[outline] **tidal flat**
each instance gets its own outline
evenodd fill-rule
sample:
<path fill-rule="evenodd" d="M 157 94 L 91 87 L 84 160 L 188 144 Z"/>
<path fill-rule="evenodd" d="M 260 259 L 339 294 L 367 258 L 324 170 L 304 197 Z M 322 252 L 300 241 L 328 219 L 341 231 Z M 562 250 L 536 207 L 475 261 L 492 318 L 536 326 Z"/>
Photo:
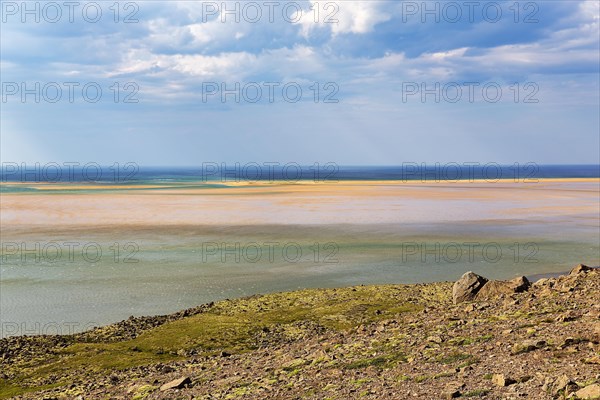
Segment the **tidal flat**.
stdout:
<path fill-rule="evenodd" d="M 2 252 L 0 304 L 2 317 L 2 336 L 42 333 L 73 333 L 135 316 L 165 314 L 221 299 L 307 288 L 340 287 L 362 284 L 418 283 L 454 280 L 466 270 L 476 270 L 493 279 L 566 271 L 575 260 L 591 265 L 600 265 L 598 179 L 547 179 L 532 183 L 508 181 L 439 183 L 431 182 L 364 181 L 235 184 L 211 185 L 172 182 L 158 185 L 120 185 L 5 183 L 0 197 Z"/>

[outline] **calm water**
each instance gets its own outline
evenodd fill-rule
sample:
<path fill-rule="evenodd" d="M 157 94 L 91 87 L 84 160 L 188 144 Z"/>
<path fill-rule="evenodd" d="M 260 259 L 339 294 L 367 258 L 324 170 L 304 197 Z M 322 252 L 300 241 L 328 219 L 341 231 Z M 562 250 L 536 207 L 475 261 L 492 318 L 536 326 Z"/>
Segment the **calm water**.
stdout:
<path fill-rule="evenodd" d="M 21 182 L 65 182 L 143 184 L 161 184 L 189 182 L 191 183 L 206 182 L 208 188 L 220 183 L 243 182 L 287 181 L 289 182 L 312 181 L 324 182 L 342 180 L 391 180 L 436 182 L 443 181 L 452 182 L 462 180 L 485 180 L 492 182 L 502 179 L 508 179 L 517 182 L 526 182 L 544 178 L 600 178 L 600 165 L 539 165 L 535 163 L 516 163 L 512 165 L 502 165 L 495 163 L 405 163 L 400 166 L 382 166 L 364 167 L 340 166 L 334 163 L 316 164 L 308 166 L 295 163 L 205 163 L 197 167 L 142 167 L 132 163 L 117 164 L 110 166 L 101 166 L 94 163 L 74 165 L 56 163 L 34 164 L 5 163 L 0 167 L 0 183 Z M 9 185 L 3 185 L 3 191 L 19 191 L 36 190 L 29 188 L 16 188 Z"/>
<path fill-rule="evenodd" d="M 167 313 L 215 300 L 269 292 L 309 287 L 330 287 L 363 284 L 424 282 L 455 279 L 467 270 L 474 270 L 491 278 L 509 278 L 517 275 L 564 271 L 576 260 L 598 261 L 597 227 L 580 227 L 569 232 L 559 223 L 554 226 L 521 225 L 517 228 L 499 229 L 471 224 L 456 226 L 451 230 L 443 226 L 369 226 L 261 227 L 254 233 L 240 234 L 233 228 L 216 231 L 189 229 L 178 233 L 166 232 L 161 236 L 139 231 L 126 238 L 107 232 L 86 236 L 86 241 L 96 243 L 85 259 L 80 251 L 73 251 L 73 260 L 68 259 L 65 243 L 78 241 L 71 235 L 53 235 L 53 242 L 62 247 L 62 258 L 54 261 L 55 251 L 36 261 L 30 253 L 23 262 L 19 255 L 7 256 L 2 266 L 2 288 L 0 298 L 4 334 L 60 329 L 81 328 L 88 324 L 99 325 L 127 318 L 131 315 L 147 315 Z M 116 257 L 115 242 L 120 243 L 120 254 Z M 124 243 L 134 243 L 135 247 L 125 250 Z M 240 243 L 242 251 L 235 251 L 234 243 Z M 102 257 L 97 257 L 96 248 L 102 249 Z M 542 235 L 545 230 L 556 232 Z M 523 236 L 525 230 L 532 235 Z"/>

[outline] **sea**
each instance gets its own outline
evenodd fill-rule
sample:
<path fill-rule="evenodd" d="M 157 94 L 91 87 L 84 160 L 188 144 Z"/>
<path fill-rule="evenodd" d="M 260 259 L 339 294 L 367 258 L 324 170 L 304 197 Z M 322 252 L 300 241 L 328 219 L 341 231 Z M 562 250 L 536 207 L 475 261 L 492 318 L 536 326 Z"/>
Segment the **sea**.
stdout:
<path fill-rule="evenodd" d="M 0 172 L 0 183 L 26 182 L 33 183 L 86 183 L 137 184 L 141 185 L 167 183 L 233 183 L 272 182 L 319 182 L 356 180 L 371 181 L 410 181 L 433 182 L 454 182 L 482 180 L 492 182 L 503 180 L 511 180 L 517 182 L 532 182 L 538 179 L 583 178 L 600 178 L 600 165 L 541 165 L 534 162 L 507 164 L 475 162 L 423 163 L 411 162 L 396 166 L 347 166 L 334 163 L 317 163 L 309 165 L 292 162 L 204 163 L 198 166 L 164 167 L 143 166 L 130 162 L 101 165 L 97 163 L 54 162 L 44 163 L 26 163 L 2 162 Z M 13 191 L 19 189 L 8 185 L 3 185 L 3 191 Z"/>

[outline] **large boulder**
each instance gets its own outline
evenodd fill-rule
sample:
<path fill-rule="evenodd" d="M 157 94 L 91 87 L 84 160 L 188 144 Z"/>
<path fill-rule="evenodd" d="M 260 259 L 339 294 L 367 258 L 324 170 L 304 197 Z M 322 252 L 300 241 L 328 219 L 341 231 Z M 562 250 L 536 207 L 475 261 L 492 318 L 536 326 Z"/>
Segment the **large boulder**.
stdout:
<path fill-rule="evenodd" d="M 510 294 L 522 292 L 528 290 L 531 286 L 531 284 L 525 276 L 521 276 L 508 281 L 489 281 L 479 290 L 475 297 L 476 300 L 492 299 L 502 294 Z"/>
<path fill-rule="evenodd" d="M 592 268 L 583 264 L 579 264 L 571 270 L 569 275 L 576 275 L 581 273 L 585 273 L 589 271 L 591 271 L 595 268 Z"/>
<path fill-rule="evenodd" d="M 484 277 L 480 276 L 470 271 L 462 275 L 460 279 L 456 281 L 453 287 L 453 300 L 455 304 L 461 303 L 461 302 L 474 300 L 476 295 L 481 289 L 489 280 Z"/>
<path fill-rule="evenodd" d="M 160 387 L 160 391 L 164 391 L 172 389 L 179 389 L 190 385 L 191 381 L 189 377 L 182 377 L 174 380 L 164 384 Z"/>
<path fill-rule="evenodd" d="M 574 394 L 580 399 L 596 399 L 600 398 L 600 385 L 598 384 L 593 384 L 579 390 Z"/>

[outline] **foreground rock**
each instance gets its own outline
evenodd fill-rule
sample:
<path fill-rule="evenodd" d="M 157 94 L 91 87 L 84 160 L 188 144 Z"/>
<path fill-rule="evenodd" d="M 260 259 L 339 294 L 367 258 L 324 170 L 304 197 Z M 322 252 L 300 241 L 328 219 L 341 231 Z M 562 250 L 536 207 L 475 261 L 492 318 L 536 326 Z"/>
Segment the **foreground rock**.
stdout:
<path fill-rule="evenodd" d="M 525 276 L 518 277 L 508 281 L 490 281 L 486 278 L 469 271 L 461 276 L 459 280 L 454 283 L 453 290 L 453 298 L 454 304 L 458 304 L 462 302 L 475 300 L 479 301 L 492 299 L 501 295 L 506 294 L 520 293 L 528 290 L 532 285 Z"/>
<path fill-rule="evenodd" d="M 525 341 L 514 344 L 511 349 L 511 353 L 514 355 L 518 354 L 527 353 L 535 350 L 540 349 L 546 346 L 546 340 L 525 340 Z"/>
<path fill-rule="evenodd" d="M 37 399 L 251 399 L 414 399 L 434 400 L 459 398 L 497 400 L 538 399 L 542 400 L 593 399 L 600 395 L 600 274 L 597 269 L 580 269 L 576 273 L 546 280 L 525 290 L 489 296 L 485 301 L 474 299 L 488 282 L 485 278 L 467 275 L 465 288 L 471 287 L 469 305 L 455 304 L 456 285 L 445 283 L 408 285 L 359 286 L 348 288 L 298 291 L 219 302 L 194 311 L 156 319 L 137 319 L 76 336 L 23 337 L 0 340 L 0 398 Z M 512 289 L 524 286 L 515 282 Z"/>
<path fill-rule="evenodd" d="M 474 299 L 477 294 L 484 286 L 488 281 L 487 279 L 470 271 L 462 275 L 460 279 L 454 283 L 452 292 L 454 304 L 457 304 L 466 301 L 470 301 Z"/>
<path fill-rule="evenodd" d="M 161 391 L 164 391 L 172 389 L 179 389 L 191 384 L 191 381 L 189 377 L 181 377 L 183 378 L 176 379 L 167 383 L 163 384 L 160 388 Z"/>
<path fill-rule="evenodd" d="M 577 398 L 582 399 L 599 399 L 600 397 L 600 385 L 598 384 L 593 384 L 577 391 L 575 394 Z"/>
<path fill-rule="evenodd" d="M 508 281 L 488 281 L 478 292 L 475 297 L 475 300 L 486 300 L 497 297 L 502 294 L 507 294 L 520 293 L 527 290 L 532 286 L 526 277 L 522 276 Z"/>
<path fill-rule="evenodd" d="M 516 381 L 512 379 L 508 378 L 503 374 L 494 374 L 492 377 L 492 383 L 493 383 L 498 386 L 503 387 L 516 383 Z"/>
<path fill-rule="evenodd" d="M 590 267 L 583 264 L 579 264 L 571 270 L 569 275 L 577 275 L 577 274 L 589 272 L 593 270 L 594 269 Z"/>

